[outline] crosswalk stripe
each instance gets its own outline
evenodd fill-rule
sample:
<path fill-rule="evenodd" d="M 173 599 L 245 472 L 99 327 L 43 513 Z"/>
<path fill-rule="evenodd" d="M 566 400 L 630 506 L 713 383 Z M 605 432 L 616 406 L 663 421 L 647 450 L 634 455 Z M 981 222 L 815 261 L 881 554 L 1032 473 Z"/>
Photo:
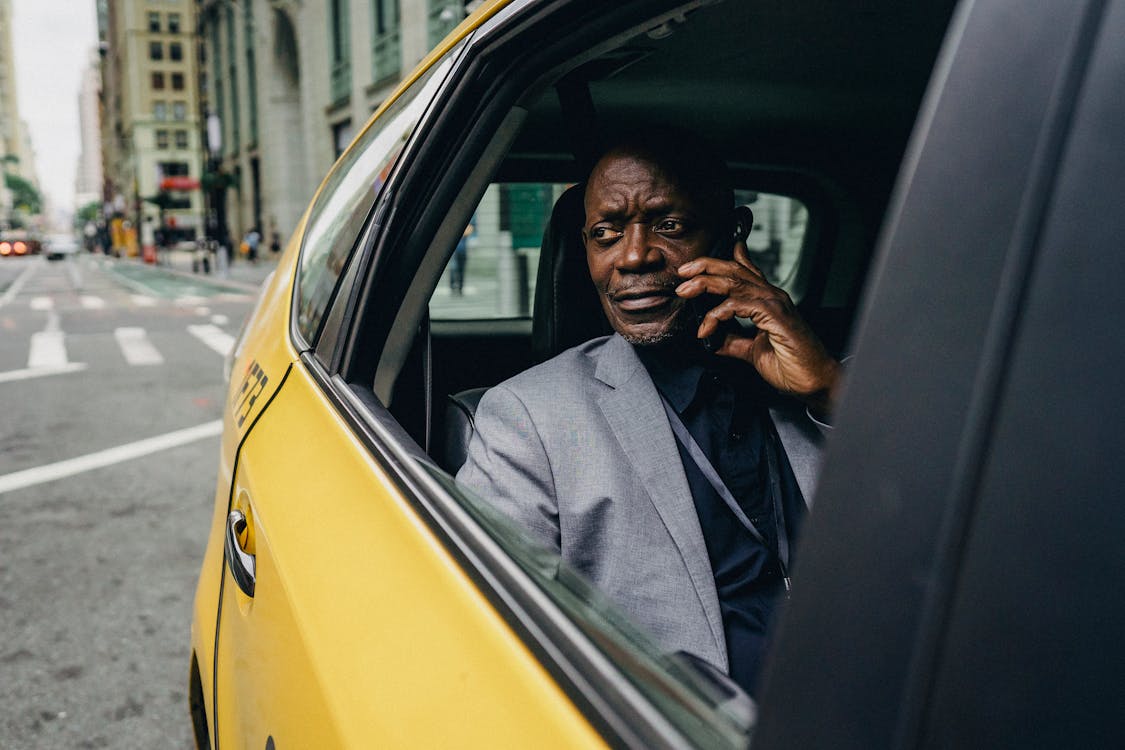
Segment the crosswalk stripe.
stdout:
<path fill-rule="evenodd" d="M 43 311 L 52 309 L 54 305 L 54 301 L 51 297 L 40 296 L 31 298 L 29 305 L 32 310 Z"/>
<path fill-rule="evenodd" d="M 138 294 L 133 294 L 131 298 L 134 304 L 140 307 L 151 307 L 156 305 L 157 303 L 156 299 L 150 296 Z"/>
<path fill-rule="evenodd" d="M 188 331 L 211 349 L 224 356 L 230 351 L 234 343 L 234 338 L 214 325 L 208 324 L 188 325 Z"/>
<path fill-rule="evenodd" d="M 106 303 L 101 297 L 93 296 L 82 296 L 80 300 L 82 307 L 86 309 L 102 309 L 106 307 Z"/>
<path fill-rule="evenodd" d="M 145 329 L 138 327 L 117 327 L 114 332 L 115 338 L 126 360 L 130 365 L 137 366 L 158 365 L 163 363 L 164 359 L 148 338 Z"/>
<path fill-rule="evenodd" d="M 28 365 L 28 369 L 47 368 L 63 368 L 68 362 L 64 341 L 64 334 L 58 330 L 48 330 L 32 334 L 31 338 Z"/>

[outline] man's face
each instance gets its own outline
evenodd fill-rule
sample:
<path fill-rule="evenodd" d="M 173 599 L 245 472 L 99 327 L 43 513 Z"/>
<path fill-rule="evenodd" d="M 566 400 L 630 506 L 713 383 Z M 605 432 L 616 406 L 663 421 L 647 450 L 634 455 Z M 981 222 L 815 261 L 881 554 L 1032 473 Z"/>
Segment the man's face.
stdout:
<path fill-rule="evenodd" d="M 682 264 L 706 254 L 715 237 L 707 217 L 713 215 L 654 162 L 652 157 L 625 152 L 611 152 L 596 165 L 588 181 L 585 197 L 586 220 L 582 231 L 590 273 L 611 326 L 632 344 L 647 345 L 669 340 L 685 329 L 684 300 L 675 295 L 675 288 L 681 281 L 675 270 Z"/>

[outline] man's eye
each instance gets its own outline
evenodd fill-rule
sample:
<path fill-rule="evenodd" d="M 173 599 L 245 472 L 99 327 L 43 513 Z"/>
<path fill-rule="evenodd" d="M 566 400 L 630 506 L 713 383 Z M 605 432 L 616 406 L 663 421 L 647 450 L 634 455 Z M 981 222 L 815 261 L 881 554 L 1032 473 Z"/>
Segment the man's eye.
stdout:
<path fill-rule="evenodd" d="M 684 224 L 680 219 L 667 218 L 661 220 L 655 225 L 654 230 L 663 233 L 676 233 L 682 231 L 684 228 Z"/>
<path fill-rule="evenodd" d="M 598 241 L 604 242 L 611 241 L 620 237 L 622 232 L 607 226 L 596 226 L 591 231 L 591 237 Z"/>

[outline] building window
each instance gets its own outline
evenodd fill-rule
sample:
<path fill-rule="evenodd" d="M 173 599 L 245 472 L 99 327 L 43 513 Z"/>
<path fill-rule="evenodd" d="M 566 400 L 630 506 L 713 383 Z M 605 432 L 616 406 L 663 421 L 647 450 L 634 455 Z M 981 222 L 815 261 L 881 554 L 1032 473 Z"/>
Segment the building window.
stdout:
<path fill-rule="evenodd" d="M 156 149 L 168 149 L 169 145 L 169 134 L 167 130 L 156 130 Z"/>
<path fill-rule="evenodd" d="M 186 130 L 177 130 L 175 133 L 175 145 L 177 149 L 183 150 L 187 150 L 189 146 L 188 133 Z"/>
<path fill-rule="evenodd" d="M 463 0 L 428 0 L 428 40 L 430 48 L 436 47 L 450 32 L 458 26 L 465 16 Z"/>
<path fill-rule="evenodd" d="M 169 46 L 169 56 L 172 61 L 183 61 L 183 53 L 182 44 L 179 42 L 172 42 Z"/>
<path fill-rule="evenodd" d="M 189 166 L 187 162 L 159 162 L 158 166 L 162 177 L 168 177 L 189 176 Z"/>
<path fill-rule="evenodd" d="M 181 17 L 179 13 L 169 13 L 167 25 L 168 25 L 168 32 L 174 34 L 180 33 Z"/>
<path fill-rule="evenodd" d="M 350 32 L 348 6 L 348 0 L 330 0 L 330 51 L 331 55 L 330 88 L 331 102 L 336 105 L 349 99 L 351 88 L 350 49 Z"/>
<path fill-rule="evenodd" d="M 399 6 L 399 0 L 373 0 L 372 71 L 372 80 L 379 81 L 399 74 L 401 66 L 401 40 Z"/>
<path fill-rule="evenodd" d="M 148 30 L 151 32 L 158 33 L 161 31 L 160 16 L 159 12 L 148 12 Z"/>
<path fill-rule="evenodd" d="M 153 116 L 156 121 L 165 121 L 167 118 L 167 107 L 166 102 L 158 101 L 153 103 Z"/>
<path fill-rule="evenodd" d="M 151 86 L 153 90 L 163 90 L 165 86 L 165 80 L 164 73 L 160 72 L 153 72 L 151 75 Z"/>
<path fill-rule="evenodd" d="M 184 121 L 186 118 L 186 102 L 173 102 L 172 109 L 173 115 L 173 119 L 177 121 Z"/>
<path fill-rule="evenodd" d="M 150 42 L 149 55 L 151 60 L 163 60 L 163 46 L 161 42 Z"/>
<path fill-rule="evenodd" d="M 185 81 L 183 73 L 171 73 L 171 86 L 173 90 L 180 91 L 184 90 L 184 83 Z"/>
<path fill-rule="evenodd" d="M 334 150 L 334 154 L 337 159 L 340 156 L 350 143 L 354 136 L 354 131 L 350 119 L 332 126 L 332 131 Z"/>

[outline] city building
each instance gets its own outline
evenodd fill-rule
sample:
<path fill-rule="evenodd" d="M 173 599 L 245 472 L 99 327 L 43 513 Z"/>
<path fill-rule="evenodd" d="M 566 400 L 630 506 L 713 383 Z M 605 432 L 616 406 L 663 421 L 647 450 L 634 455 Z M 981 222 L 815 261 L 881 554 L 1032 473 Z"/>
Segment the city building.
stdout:
<path fill-rule="evenodd" d="M 98 4 L 102 57 L 103 158 L 108 206 L 112 214 L 112 242 L 117 251 L 136 252 L 138 243 L 145 251 L 157 245 L 194 240 L 203 234 L 203 201 L 201 187 L 204 166 L 197 92 L 198 81 L 195 32 L 195 4 L 193 0 L 110 0 Z"/>
<path fill-rule="evenodd" d="M 26 131 L 26 127 L 19 114 L 17 95 L 15 64 L 12 40 L 12 13 L 11 0 L 0 0 L 0 167 L 5 175 L 13 175 L 37 188 L 38 182 L 35 170 L 34 157 Z M 0 180 L 0 222 L 9 222 L 13 205 L 13 197 L 4 180 Z"/>
<path fill-rule="evenodd" d="M 83 71 L 78 98 L 80 141 L 80 152 L 75 184 L 75 209 L 80 209 L 92 202 L 100 202 L 102 198 L 103 178 L 99 104 L 101 85 L 101 80 L 98 54 L 92 51 L 90 65 Z"/>
<path fill-rule="evenodd" d="M 197 0 L 202 79 L 200 88 L 209 156 L 208 223 L 216 237 L 230 235 L 233 245 L 252 228 L 258 228 L 267 244 L 276 236 L 282 243 L 288 238 L 324 175 L 363 124 L 398 83 L 468 12 L 463 0 Z"/>

